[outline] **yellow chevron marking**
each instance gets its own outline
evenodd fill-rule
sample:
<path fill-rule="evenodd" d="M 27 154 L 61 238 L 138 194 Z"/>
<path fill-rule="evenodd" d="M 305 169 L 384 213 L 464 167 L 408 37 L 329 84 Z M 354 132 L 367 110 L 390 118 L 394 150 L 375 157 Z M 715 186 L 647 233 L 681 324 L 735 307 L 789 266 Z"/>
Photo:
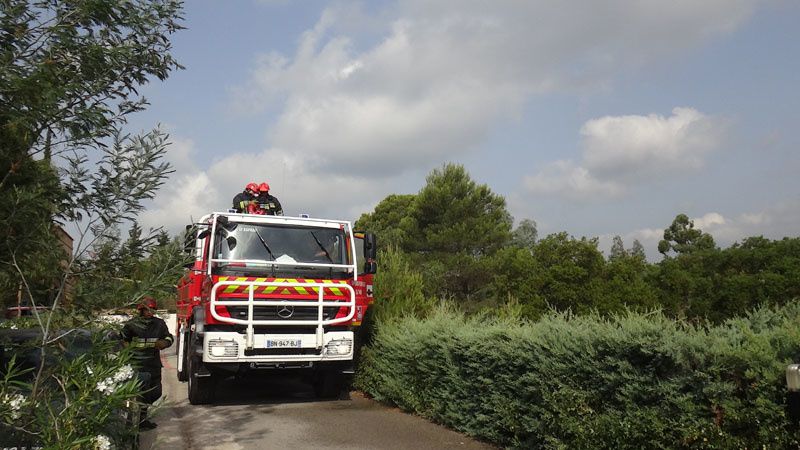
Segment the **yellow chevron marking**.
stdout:
<path fill-rule="evenodd" d="M 290 295 L 291 293 L 288 288 L 284 288 L 280 293 L 283 295 Z"/>
<path fill-rule="evenodd" d="M 265 294 L 269 294 L 275 291 L 278 288 L 275 286 L 268 286 L 263 289 L 265 290 L 261 291 Z"/>
<path fill-rule="evenodd" d="M 232 293 L 243 287 L 244 286 L 238 285 L 228 285 L 224 291 L 226 293 Z M 240 281 L 238 282 L 247 281 L 247 277 L 240 277 L 235 280 L 236 281 Z"/>
<path fill-rule="evenodd" d="M 305 295 L 309 294 L 305 287 L 300 286 L 296 286 L 295 289 L 298 293 Z M 299 281 L 295 279 L 290 279 L 289 282 L 293 282 L 297 283 Z M 305 282 L 304 280 L 300 280 L 300 282 Z"/>
<path fill-rule="evenodd" d="M 329 287 L 326 289 L 328 289 L 335 295 L 342 295 L 342 293 L 340 289 L 336 287 Z M 325 284 L 341 284 L 337 281 L 329 280 L 323 280 L 321 281 Z"/>

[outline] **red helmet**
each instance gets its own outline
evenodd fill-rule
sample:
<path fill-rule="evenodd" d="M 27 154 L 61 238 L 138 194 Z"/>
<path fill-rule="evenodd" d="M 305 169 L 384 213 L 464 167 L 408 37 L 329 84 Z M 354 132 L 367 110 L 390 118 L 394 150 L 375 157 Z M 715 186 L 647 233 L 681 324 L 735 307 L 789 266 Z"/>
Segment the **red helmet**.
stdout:
<path fill-rule="evenodd" d="M 143 297 L 139 304 L 137 306 L 137 310 L 148 309 L 154 310 L 157 309 L 157 303 L 155 299 L 151 297 Z"/>
<path fill-rule="evenodd" d="M 246 185 L 246 191 L 256 194 L 258 193 L 259 189 L 259 187 L 257 183 L 251 182 Z"/>
<path fill-rule="evenodd" d="M 258 186 L 258 190 L 261 192 L 268 192 L 270 189 L 269 183 L 263 182 Z"/>

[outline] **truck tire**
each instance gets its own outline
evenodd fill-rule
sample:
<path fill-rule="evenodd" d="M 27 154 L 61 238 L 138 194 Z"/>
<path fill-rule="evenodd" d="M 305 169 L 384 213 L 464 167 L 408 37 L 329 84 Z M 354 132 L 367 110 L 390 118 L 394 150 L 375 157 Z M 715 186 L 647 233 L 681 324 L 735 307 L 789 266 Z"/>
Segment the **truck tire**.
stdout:
<path fill-rule="evenodd" d="M 189 352 L 188 343 L 188 332 L 184 331 L 179 334 L 178 339 L 178 343 L 177 356 L 179 364 L 179 367 L 177 371 L 177 378 L 180 382 L 184 382 L 188 381 L 188 356 Z"/>
<path fill-rule="evenodd" d="M 337 398 L 341 394 L 344 388 L 343 378 L 340 374 L 332 372 L 318 372 L 312 383 L 315 393 L 318 398 L 326 398 L 324 399 Z"/>
<path fill-rule="evenodd" d="M 196 405 L 205 404 L 209 404 L 214 401 L 215 391 L 215 383 L 214 376 L 198 376 L 200 366 L 202 363 L 200 357 L 195 355 L 188 358 L 188 397 L 190 404 Z"/>

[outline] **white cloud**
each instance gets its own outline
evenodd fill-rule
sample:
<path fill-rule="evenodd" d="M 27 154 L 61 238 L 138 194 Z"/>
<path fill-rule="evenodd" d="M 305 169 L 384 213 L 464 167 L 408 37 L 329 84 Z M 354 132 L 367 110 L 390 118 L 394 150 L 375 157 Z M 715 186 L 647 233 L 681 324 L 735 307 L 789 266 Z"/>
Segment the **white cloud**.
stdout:
<path fill-rule="evenodd" d="M 215 201 L 220 195 L 217 185 L 203 172 L 193 174 L 174 177 L 172 181 L 159 192 L 153 204 L 139 216 L 139 221 L 145 229 L 163 227 L 173 233 L 177 232 L 183 225 L 191 223 L 192 219 L 196 220 L 206 213 L 216 210 L 225 209 L 217 207 Z"/>
<path fill-rule="evenodd" d="M 524 183 L 526 188 L 532 193 L 545 195 L 550 194 L 558 194 L 574 200 L 585 200 L 590 199 L 618 197 L 624 190 L 623 186 L 613 181 L 599 180 L 591 175 L 587 169 L 576 165 L 570 161 L 557 161 L 550 164 L 537 174 L 525 178 Z"/>
<path fill-rule="evenodd" d="M 630 115 L 622 116 L 608 116 L 587 121 L 580 131 L 584 137 L 582 159 L 579 165 L 558 161 L 546 167 L 535 175 L 526 178 L 525 185 L 532 194 L 556 194 L 572 200 L 621 196 L 632 183 L 647 182 L 677 173 L 683 173 L 703 167 L 706 155 L 719 147 L 725 128 L 724 121 L 703 114 L 691 108 L 674 108 L 672 116 L 668 117 L 652 114 L 645 116 Z"/>
<path fill-rule="evenodd" d="M 145 228 L 162 226 L 174 233 L 178 231 L 192 219 L 197 220 L 203 215 L 215 211 L 224 211 L 231 207 L 233 196 L 242 191 L 247 182 L 269 181 L 271 193 L 280 199 L 286 216 L 308 213 L 315 217 L 326 217 L 347 220 L 355 220 L 379 200 L 382 193 L 388 191 L 388 186 L 367 178 L 327 173 L 316 163 L 296 154 L 276 149 L 269 149 L 258 153 L 242 153 L 234 154 L 213 162 L 208 169 L 177 170 L 167 185 L 163 187 L 150 207 L 140 215 L 139 221 Z M 175 138 L 173 146 L 176 152 L 169 151 L 170 158 L 192 160 L 194 150 L 190 141 Z M 386 179 L 384 183 L 392 183 L 392 179 Z"/>
<path fill-rule="evenodd" d="M 711 212 L 706 214 L 701 217 L 692 219 L 695 228 L 702 229 L 707 229 L 715 227 L 724 226 L 728 221 L 720 214 L 716 212 Z"/>
<path fill-rule="evenodd" d="M 722 122 L 709 117 L 691 108 L 674 108 L 670 117 L 651 114 L 647 116 L 607 116 L 586 122 L 581 130 L 584 141 L 584 161 L 589 170 L 602 176 L 640 179 L 665 174 L 678 170 L 697 169 L 702 168 L 706 154 L 718 148 L 724 128 Z"/>
<path fill-rule="evenodd" d="M 198 168 L 193 155 L 195 145 L 193 140 L 179 137 L 171 136 L 169 140 L 170 144 L 167 149 L 165 160 L 170 163 L 172 169 L 179 173 L 183 173 L 196 172 Z"/>
<path fill-rule="evenodd" d="M 580 90 L 608 84 L 622 71 L 685 51 L 732 30 L 746 20 L 760 0 L 678 0 L 670 2 L 647 0 L 492 2 L 469 0 L 436 2 L 411 0 L 398 2 L 373 13 L 345 1 L 325 11 L 313 28 L 302 34 L 293 54 L 266 51 L 258 57 L 249 78 L 231 91 L 237 112 L 246 115 L 277 108 L 277 118 L 264 124 L 269 140 L 264 149 L 232 154 L 198 168 L 191 157 L 192 141 L 176 139 L 171 156 L 178 171 L 145 217 L 150 225 L 187 223 L 188 217 L 227 208 L 231 198 L 249 180 L 269 180 L 288 214 L 307 212 L 319 216 L 356 218 L 363 205 L 371 205 L 396 188 L 400 176 L 414 170 L 423 170 L 460 157 L 480 147 L 497 122 L 517 113 L 538 94 Z M 530 189 L 581 198 L 587 194 L 609 196 L 622 195 L 625 185 L 607 176 L 603 161 L 624 161 L 641 169 L 640 161 L 677 161 L 680 156 L 701 158 L 709 145 L 687 138 L 696 151 L 671 156 L 632 145 L 625 155 L 603 150 L 602 136 L 587 131 L 587 158 L 579 163 L 560 162 L 525 180 Z M 696 129 L 675 131 L 681 119 L 696 117 L 683 110 L 671 118 L 639 118 L 635 123 L 662 122 L 678 136 L 696 136 Z M 603 123 L 623 134 L 630 122 L 623 118 L 603 118 L 586 129 L 603 128 Z"/>
<path fill-rule="evenodd" d="M 339 173 L 362 174 L 371 170 L 375 177 L 400 174 L 414 167 L 435 165 L 444 160 L 456 159 L 480 146 L 496 122 L 516 113 L 523 104 L 539 93 L 577 89 L 604 84 L 620 71 L 694 47 L 711 37 L 730 32 L 750 15 L 758 0 L 654 1 L 614 0 L 599 2 L 572 0 L 561 2 L 484 2 L 480 1 L 436 2 L 404 0 L 371 15 L 346 2 L 326 10 L 316 25 L 304 33 L 293 56 L 268 52 L 260 58 L 248 82 L 234 90 L 236 104 L 245 113 L 279 101 L 284 105 L 277 121 L 270 124 L 270 146 L 306 156 Z M 593 155 L 603 152 L 601 138 L 591 131 L 604 123 L 587 124 L 592 151 L 587 158 L 586 170 L 602 170 L 603 163 Z M 684 116 L 682 111 L 677 119 L 668 119 L 667 128 L 676 126 Z M 702 150 L 705 145 L 700 141 L 693 147 Z"/>

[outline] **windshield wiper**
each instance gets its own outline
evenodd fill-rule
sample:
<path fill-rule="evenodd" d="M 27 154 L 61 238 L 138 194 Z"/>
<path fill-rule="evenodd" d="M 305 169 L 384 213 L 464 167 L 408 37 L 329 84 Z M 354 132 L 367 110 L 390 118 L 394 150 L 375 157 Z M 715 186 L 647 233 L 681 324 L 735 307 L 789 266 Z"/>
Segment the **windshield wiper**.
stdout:
<path fill-rule="evenodd" d="M 313 231 L 309 231 L 312 236 L 319 247 L 325 254 L 325 255 L 329 261 L 329 262 L 333 263 L 334 262 L 326 248 L 325 248 L 321 242 L 314 233 Z"/>
<path fill-rule="evenodd" d="M 265 249 L 266 249 L 273 261 L 276 259 L 270 248 L 261 235 L 258 230 L 259 229 L 255 229 L 255 232 L 260 241 Z"/>

